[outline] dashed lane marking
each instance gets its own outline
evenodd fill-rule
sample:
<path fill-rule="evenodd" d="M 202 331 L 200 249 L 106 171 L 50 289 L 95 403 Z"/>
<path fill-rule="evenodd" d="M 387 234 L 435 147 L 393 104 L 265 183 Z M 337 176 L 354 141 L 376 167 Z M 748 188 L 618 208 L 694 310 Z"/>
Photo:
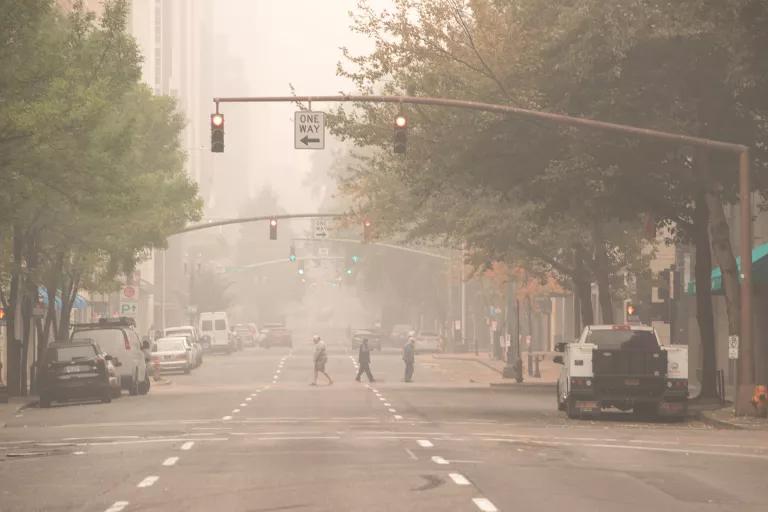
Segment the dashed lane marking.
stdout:
<path fill-rule="evenodd" d="M 449 477 L 452 479 L 455 484 L 464 486 L 466 485 L 470 485 L 470 483 L 468 479 L 461 474 L 457 473 L 449 473 Z"/>
<path fill-rule="evenodd" d="M 248 397 L 244 400 L 247 401 L 252 401 L 252 397 Z"/>
<path fill-rule="evenodd" d="M 233 409 L 232 413 L 235 414 L 239 413 L 240 411 L 240 409 Z"/>
<path fill-rule="evenodd" d="M 116 502 L 112 504 L 109 508 L 104 511 L 106 512 L 121 512 L 126 507 L 129 505 L 129 501 L 116 501 Z"/>
<path fill-rule="evenodd" d="M 434 446 L 433 443 L 428 440 L 425 440 L 421 439 L 416 442 L 418 443 L 420 447 L 425 448 L 431 448 Z"/>
<path fill-rule="evenodd" d="M 494 504 L 490 500 L 480 497 L 482 498 L 473 498 L 473 503 L 483 512 L 498 512 L 498 510 Z"/>
<path fill-rule="evenodd" d="M 391 403 L 387 402 L 383 402 L 385 403 L 383 405 L 387 407 L 391 407 Z"/>
<path fill-rule="evenodd" d="M 222 420 L 227 421 L 232 419 L 232 416 L 226 416 L 222 417 Z"/>
<path fill-rule="evenodd" d="M 76 451 L 72 453 L 74 454 L 72 455 L 82 455 L 86 453 L 87 452 L 81 451 Z"/>
<path fill-rule="evenodd" d="M 397 420 L 401 420 L 404 418 L 400 415 L 394 415 L 394 418 Z"/>
<path fill-rule="evenodd" d="M 449 464 L 449 461 L 440 456 L 432 456 L 431 459 L 434 463 L 441 465 L 445 465 Z"/>
<path fill-rule="evenodd" d="M 396 413 L 397 412 L 396 409 L 392 408 L 389 408 L 388 411 L 392 413 Z"/>
<path fill-rule="evenodd" d="M 240 403 L 239 406 L 242 407 L 246 407 L 248 404 L 244 402 L 242 403 Z"/>
<path fill-rule="evenodd" d="M 169 457 L 163 461 L 162 465 L 168 467 L 175 465 L 176 463 L 179 459 L 179 457 Z"/>
<path fill-rule="evenodd" d="M 187 441 L 189 442 L 185 442 L 180 448 L 181 450 L 185 450 L 186 451 L 191 449 L 194 445 L 195 444 L 194 441 Z"/>
<path fill-rule="evenodd" d="M 137 486 L 139 488 L 144 488 L 149 487 L 155 484 L 159 478 L 158 476 L 148 476 L 140 482 Z"/>

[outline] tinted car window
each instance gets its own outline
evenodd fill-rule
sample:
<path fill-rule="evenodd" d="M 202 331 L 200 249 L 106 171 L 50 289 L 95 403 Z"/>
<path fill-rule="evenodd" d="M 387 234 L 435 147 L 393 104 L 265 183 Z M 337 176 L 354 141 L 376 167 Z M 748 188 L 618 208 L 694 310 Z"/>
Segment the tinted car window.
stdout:
<path fill-rule="evenodd" d="M 156 345 L 156 352 L 175 351 L 185 351 L 186 347 L 183 341 L 172 340 L 159 340 Z"/>
<path fill-rule="evenodd" d="M 125 339 L 122 330 L 118 329 L 96 329 L 84 331 L 75 332 L 72 337 L 73 341 L 87 339 L 92 340 L 101 347 L 104 352 L 111 355 L 118 355 L 125 352 Z"/>
<path fill-rule="evenodd" d="M 89 359 L 95 357 L 97 353 L 94 347 L 89 345 L 75 345 L 77 346 L 65 347 L 49 348 L 47 352 L 47 359 L 50 361 L 68 361 L 76 359 Z"/>
<path fill-rule="evenodd" d="M 209 331 L 213 330 L 212 324 L 213 326 L 213 324 L 211 320 L 204 320 L 202 323 L 202 330 L 205 331 Z"/>
<path fill-rule="evenodd" d="M 217 319 L 216 321 L 215 319 L 215 329 L 218 330 L 225 330 L 226 328 L 226 324 L 225 320 L 221 319 Z"/>
<path fill-rule="evenodd" d="M 601 349 L 614 349 L 642 351 L 653 351 L 658 350 L 659 346 L 654 333 L 647 331 L 615 330 L 596 330 L 589 333 L 586 339 L 586 343 L 591 343 L 596 345 Z"/>

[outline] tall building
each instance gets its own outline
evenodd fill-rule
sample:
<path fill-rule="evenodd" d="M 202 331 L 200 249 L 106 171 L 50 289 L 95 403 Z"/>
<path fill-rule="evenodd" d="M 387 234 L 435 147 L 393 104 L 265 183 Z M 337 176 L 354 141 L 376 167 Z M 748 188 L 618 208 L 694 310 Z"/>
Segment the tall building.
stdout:
<path fill-rule="evenodd" d="M 212 103 L 212 18 L 213 0 L 132 0 L 129 26 L 144 58 L 142 66 L 143 80 L 157 94 L 169 95 L 176 98 L 179 110 L 187 118 L 187 124 L 182 135 L 182 146 L 187 156 L 187 172 L 192 179 L 197 182 L 203 192 L 210 181 L 211 159 L 206 140 L 209 128 L 208 119 Z M 187 323 L 189 315 L 187 311 L 190 275 L 196 265 L 191 248 L 183 236 L 170 238 L 168 249 L 155 251 L 153 258 L 141 266 L 142 277 L 152 275 L 152 281 L 144 283 L 153 296 L 153 314 L 145 327 L 157 329 L 170 325 Z"/>

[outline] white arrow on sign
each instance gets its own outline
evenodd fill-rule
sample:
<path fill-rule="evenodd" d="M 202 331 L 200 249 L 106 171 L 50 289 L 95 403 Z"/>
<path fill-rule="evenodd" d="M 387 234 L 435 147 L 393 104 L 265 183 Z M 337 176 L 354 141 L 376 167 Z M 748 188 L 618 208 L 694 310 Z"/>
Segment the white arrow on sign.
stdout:
<path fill-rule="evenodd" d="M 325 125 L 323 112 L 307 111 L 299 111 L 294 114 L 295 135 L 294 140 L 294 145 L 295 149 L 324 149 L 324 133 Z"/>

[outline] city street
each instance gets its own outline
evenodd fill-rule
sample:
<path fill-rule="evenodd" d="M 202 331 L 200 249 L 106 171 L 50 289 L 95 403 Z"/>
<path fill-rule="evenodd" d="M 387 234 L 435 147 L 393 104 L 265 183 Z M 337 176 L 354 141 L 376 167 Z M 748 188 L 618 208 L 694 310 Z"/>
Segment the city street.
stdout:
<path fill-rule="evenodd" d="M 147 397 L 125 395 L 111 404 L 62 405 L 49 409 L 27 408 L 0 430 L 0 508 L 3 512 L 39 510 L 52 511 L 188 510 L 255 511 L 395 511 L 592 510 L 763 511 L 768 507 L 765 478 L 768 467 L 768 437 L 766 433 L 716 429 L 693 420 L 683 423 L 642 423 L 622 414 L 595 421 L 574 421 L 555 411 L 553 389 L 542 386 L 500 390 L 455 378 L 455 373 L 476 371 L 472 364 L 462 370 L 452 361 L 449 372 L 429 356 L 418 356 L 414 384 L 402 383 L 402 360 L 395 349 L 373 354 L 374 385 L 354 382 L 355 362 L 345 346 L 330 341 L 328 370 L 336 382 L 312 387 L 311 343 L 295 340 L 295 350 L 250 348 L 230 356 L 207 356 L 204 365 L 190 375 L 171 375 L 169 385 L 154 386 Z"/>

